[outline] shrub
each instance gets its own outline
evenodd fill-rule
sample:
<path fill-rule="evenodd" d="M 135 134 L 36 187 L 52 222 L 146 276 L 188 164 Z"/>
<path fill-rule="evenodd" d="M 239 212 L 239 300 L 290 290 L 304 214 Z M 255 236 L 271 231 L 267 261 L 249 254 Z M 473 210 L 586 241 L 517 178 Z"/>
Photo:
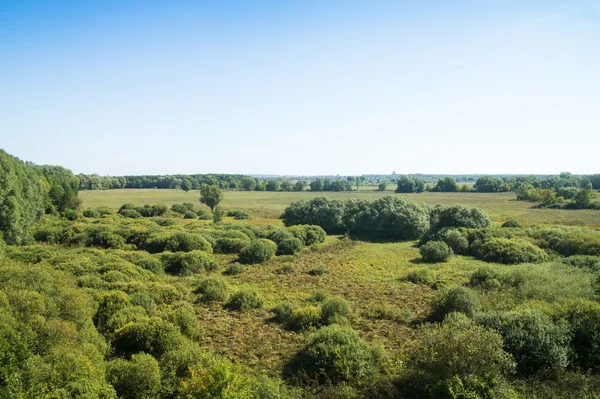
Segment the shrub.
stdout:
<path fill-rule="evenodd" d="M 241 251 L 239 258 L 239 262 L 246 264 L 256 264 L 264 262 L 268 260 L 273 257 L 275 253 L 275 249 L 273 248 L 272 241 L 265 239 L 255 239 L 246 247 Z"/>
<path fill-rule="evenodd" d="M 186 211 L 184 215 L 184 219 L 196 219 L 198 216 L 195 212 L 191 211 Z"/>
<path fill-rule="evenodd" d="M 506 397 L 501 394 L 506 385 L 503 375 L 510 374 L 514 368 L 514 364 L 509 354 L 504 351 L 502 337 L 497 333 L 486 329 L 473 323 L 473 321 L 461 314 L 452 313 L 440 324 L 424 324 L 419 329 L 419 343 L 408 354 L 408 372 L 398 384 L 406 397 L 433 398 L 489 398 Z"/>
<path fill-rule="evenodd" d="M 110 215 L 114 215 L 114 211 L 112 208 L 104 206 L 105 207 L 100 207 L 96 208 L 96 211 L 99 213 L 100 217 Z"/>
<path fill-rule="evenodd" d="M 492 290 L 500 288 L 502 285 L 501 278 L 500 274 L 490 267 L 480 267 L 471 275 L 469 285 L 476 287 L 480 287 L 486 290 Z"/>
<path fill-rule="evenodd" d="M 285 239 L 279 242 L 277 250 L 277 255 L 294 255 L 302 251 L 304 244 L 300 239 L 296 238 L 288 238 L 290 239 Z"/>
<path fill-rule="evenodd" d="M 201 281 L 196 292 L 200 294 L 199 300 L 203 302 L 215 302 L 219 301 L 223 302 L 226 301 L 228 294 L 228 289 L 227 284 L 223 280 L 216 278 L 208 278 Z"/>
<path fill-rule="evenodd" d="M 167 206 L 163 204 L 156 204 L 151 207 L 151 212 L 152 216 L 161 216 L 165 214 L 168 210 Z"/>
<path fill-rule="evenodd" d="M 326 235 L 325 231 L 319 226 L 311 225 L 296 225 L 288 228 L 288 231 L 293 234 L 293 236 L 301 240 L 305 245 L 310 246 L 315 244 L 324 242 Z"/>
<path fill-rule="evenodd" d="M 431 217 L 431 229 L 438 231 L 444 228 L 473 228 L 477 229 L 489 227 L 491 223 L 490 219 L 481 209 L 473 207 L 469 207 L 461 205 L 456 205 L 442 206 L 438 205 L 432 212 Z"/>
<path fill-rule="evenodd" d="M 496 238 L 492 238 L 487 241 L 479 245 L 475 245 L 474 254 L 475 256 L 485 261 L 502 263 L 507 264 L 530 263 L 541 263 L 547 259 L 547 255 L 543 250 L 526 240 L 520 239 Z"/>
<path fill-rule="evenodd" d="M 274 307 L 273 312 L 277 320 L 283 325 L 289 325 L 293 319 L 294 307 L 291 303 L 287 302 L 283 302 Z"/>
<path fill-rule="evenodd" d="M 78 212 L 72 209 L 67 209 L 63 214 L 63 215 L 66 219 L 70 221 L 74 221 L 78 219 L 80 215 L 79 214 Z"/>
<path fill-rule="evenodd" d="M 234 216 L 235 220 L 245 220 L 252 219 L 252 215 L 250 212 L 246 211 L 240 211 L 235 215 Z"/>
<path fill-rule="evenodd" d="M 125 399 L 148 399 L 159 398 L 161 383 L 161 377 L 158 363 L 154 357 L 145 353 L 133 354 L 130 360 L 116 359 L 108 363 L 107 374 L 107 380 L 115 389 L 119 397 Z"/>
<path fill-rule="evenodd" d="M 567 308 L 561 316 L 571 326 L 571 340 L 570 345 L 575 355 L 573 360 L 576 366 L 580 367 L 584 370 L 598 370 L 600 367 L 600 306 L 597 302 L 587 301 L 580 299 L 568 304 Z"/>
<path fill-rule="evenodd" d="M 329 297 L 327 293 L 321 290 L 316 290 L 314 291 L 313 291 L 309 300 L 311 302 L 322 302 L 326 300 Z"/>
<path fill-rule="evenodd" d="M 227 307 L 232 310 L 243 311 L 260 308 L 263 306 L 263 300 L 257 291 L 252 288 L 242 288 L 241 290 L 233 294 L 230 298 L 227 304 Z"/>
<path fill-rule="evenodd" d="M 469 242 L 467 238 L 460 231 L 456 229 L 448 229 L 440 233 L 440 239 L 444 242 L 452 249 L 453 253 L 460 254 L 467 254 L 469 250 Z"/>
<path fill-rule="evenodd" d="M 237 238 L 222 237 L 224 238 L 216 238 L 214 246 L 214 251 L 217 253 L 231 254 L 235 253 L 239 253 L 249 244 L 249 240 L 245 239 Z"/>
<path fill-rule="evenodd" d="M 508 220 L 502 224 L 502 227 L 505 228 L 520 228 L 522 227 L 520 223 L 517 221 L 513 219 L 510 219 Z"/>
<path fill-rule="evenodd" d="M 351 313 L 349 305 L 347 301 L 342 298 L 328 298 L 323 301 L 322 308 L 322 322 L 325 324 L 335 324 L 333 323 L 343 324 L 347 323 L 350 317 Z"/>
<path fill-rule="evenodd" d="M 318 267 L 311 269 L 308 273 L 313 276 L 321 276 L 326 274 L 329 273 L 329 270 L 325 265 L 321 264 Z"/>
<path fill-rule="evenodd" d="M 174 275 L 188 275 L 198 273 L 212 268 L 215 263 L 214 258 L 209 254 L 203 251 L 192 251 L 190 252 L 166 253 L 162 254 L 161 259 L 165 272 Z"/>
<path fill-rule="evenodd" d="M 231 276 L 235 275 L 239 275 L 245 271 L 245 269 L 244 265 L 237 262 L 231 263 L 233 264 L 228 265 L 226 269 L 223 273 L 223 274 Z"/>
<path fill-rule="evenodd" d="M 211 220 L 213 219 L 213 215 L 212 214 L 209 210 L 203 209 L 196 212 L 199 220 Z"/>
<path fill-rule="evenodd" d="M 584 269 L 588 269 L 595 272 L 600 270 L 600 256 L 579 255 L 575 255 L 570 257 L 561 259 L 562 262 L 568 265 L 579 268 Z"/>
<path fill-rule="evenodd" d="M 98 211 L 91 208 L 87 208 L 87 209 L 83 211 L 83 216 L 89 218 L 98 218 L 100 217 L 100 213 Z"/>
<path fill-rule="evenodd" d="M 348 383 L 358 385 L 365 385 L 379 372 L 380 360 L 380 354 L 361 339 L 358 333 L 349 327 L 337 325 L 332 325 L 321 329 L 314 334 L 304 348 L 303 347 L 287 365 L 288 372 L 300 379 L 312 380 L 323 384 L 328 383 L 335 384 Z"/>
<path fill-rule="evenodd" d="M 445 262 L 452 256 L 453 252 L 451 248 L 443 241 L 430 241 L 420 247 L 420 253 L 424 262 L 434 263 L 441 262 Z"/>
<path fill-rule="evenodd" d="M 320 324 L 322 317 L 322 309 L 317 306 L 310 305 L 304 307 L 298 308 L 293 311 L 291 318 L 287 323 L 287 327 L 296 330 L 301 330 L 316 326 Z"/>
<path fill-rule="evenodd" d="M 291 263 L 285 263 L 280 270 L 281 273 L 284 274 L 289 274 L 293 273 L 295 269 L 293 264 Z"/>
<path fill-rule="evenodd" d="M 523 312 L 489 313 L 477 315 L 475 320 L 484 327 L 497 331 L 503 338 L 503 349 L 511 354 L 517 363 L 517 369 L 521 375 L 531 375 L 542 370 L 554 371 L 566 368 L 569 358 L 569 351 L 568 344 L 570 339 L 568 330 L 565 325 L 554 324 L 549 317 L 538 311 L 527 311 Z"/>
<path fill-rule="evenodd" d="M 189 203 L 184 203 L 180 204 L 173 204 L 171 208 L 172 211 L 178 213 L 182 215 L 189 211 L 193 211 L 193 204 Z"/>
<path fill-rule="evenodd" d="M 434 278 L 430 271 L 424 268 L 422 268 L 409 272 L 402 280 L 414 283 L 412 284 L 425 285 L 431 287 L 435 287 L 436 283 Z"/>
<path fill-rule="evenodd" d="M 175 348 L 181 344 L 181 335 L 178 327 L 160 318 L 154 317 L 149 319 L 125 325 L 124 327 L 116 331 L 113 342 L 113 346 L 117 355 L 128 356 L 140 352 L 146 352 L 156 357 L 160 357 L 164 353 Z"/>
<path fill-rule="evenodd" d="M 447 291 L 439 293 L 434 303 L 434 317 L 439 320 L 450 313 L 455 312 L 463 313 L 471 318 L 478 309 L 480 305 L 477 296 L 469 289 L 462 286 L 458 286 Z"/>
<path fill-rule="evenodd" d="M 134 209 L 124 209 L 119 211 L 119 214 L 127 218 L 132 218 L 136 219 L 138 218 L 142 218 L 142 216 L 139 212 Z"/>

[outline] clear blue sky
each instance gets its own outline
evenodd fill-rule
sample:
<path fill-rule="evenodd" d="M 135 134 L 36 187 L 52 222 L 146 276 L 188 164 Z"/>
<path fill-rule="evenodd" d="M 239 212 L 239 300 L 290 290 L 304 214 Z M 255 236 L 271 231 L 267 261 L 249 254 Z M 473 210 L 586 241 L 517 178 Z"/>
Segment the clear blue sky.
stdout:
<path fill-rule="evenodd" d="M 37 163 L 60 164 L 78 173 L 120 174 L 227 173 L 316 174 L 417 173 L 600 173 L 600 0 L 427 1 L 328 0 L 212 1 L 104 1 L 0 0 L 0 147 L 23 159 Z"/>

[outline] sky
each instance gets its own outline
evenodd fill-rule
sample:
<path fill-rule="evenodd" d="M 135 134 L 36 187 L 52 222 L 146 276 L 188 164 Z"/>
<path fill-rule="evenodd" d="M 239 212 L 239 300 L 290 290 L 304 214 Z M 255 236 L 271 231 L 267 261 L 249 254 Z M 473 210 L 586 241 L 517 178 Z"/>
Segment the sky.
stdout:
<path fill-rule="evenodd" d="M 309 175 L 412 173 L 451 174 L 600 173 L 600 0 L 417 1 L 345 0 L 136 1 L 0 0 L 0 149 L 37 164 L 59 164 L 79 173 L 97 173 L 103 175 L 214 173 Z"/>

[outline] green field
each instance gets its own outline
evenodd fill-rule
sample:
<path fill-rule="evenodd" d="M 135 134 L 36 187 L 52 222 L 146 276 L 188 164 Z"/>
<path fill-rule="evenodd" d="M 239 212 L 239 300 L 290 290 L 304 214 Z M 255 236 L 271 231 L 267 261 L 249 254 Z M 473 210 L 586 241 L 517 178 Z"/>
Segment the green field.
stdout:
<path fill-rule="evenodd" d="M 383 195 L 402 195 L 414 201 L 419 201 L 429 204 L 460 204 L 479 207 L 489 214 L 495 222 L 503 222 L 508 219 L 517 219 L 525 225 L 549 224 L 600 227 L 600 212 L 593 210 L 576 210 L 540 209 L 533 208 L 531 203 L 516 201 L 514 193 L 439 193 L 429 192 L 417 194 L 395 194 L 391 191 L 382 192 L 365 190 L 356 192 L 329 192 L 325 193 L 301 192 L 257 192 L 229 191 L 225 192 L 222 204 L 225 209 L 239 208 L 248 210 L 257 216 L 271 219 L 278 218 L 284 209 L 293 201 L 310 199 L 320 195 L 335 199 L 363 198 L 368 199 L 378 198 Z M 195 204 L 199 208 L 204 206 L 199 203 L 199 191 L 144 189 L 121 189 L 123 190 L 83 191 L 79 194 L 85 208 L 90 207 L 107 206 L 117 209 L 126 202 L 140 206 L 146 204 L 171 204 L 187 202 Z"/>

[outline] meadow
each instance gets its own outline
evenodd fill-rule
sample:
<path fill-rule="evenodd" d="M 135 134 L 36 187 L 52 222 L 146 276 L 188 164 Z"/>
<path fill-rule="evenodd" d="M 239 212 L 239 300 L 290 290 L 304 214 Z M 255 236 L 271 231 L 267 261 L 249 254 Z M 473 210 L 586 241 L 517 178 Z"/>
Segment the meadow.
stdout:
<path fill-rule="evenodd" d="M 445 205 L 458 204 L 478 207 L 488 213 L 494 222 L 501 223 L 509 219 L 516 219 L 524 225 L 559 225 L 600 227 L 600 212 L 593 210 L 573 210 L 534 208 L 531 203 L 515 200 L 515 193 L 455 193 L 429 192 L 410 194 L 393 194 L 392 188 L 383 192 L 375 191 L 373 187 L 361 187 L 361 191 L 341 192 L 285 192 L 225 191 L 222 206 L 226 209 L 245 209 L 262 218 L 277 219 L 288 205 L 293 201 L 306 200 L 319 196 L 325 196 L 332 199 L 347 199 L 351 198 L 374 199 L 386 195 L 404 196 L 411 200 L 432 205 L 439 204 Z M 104 206 L 108 206 L 117 209 L 125 203 L 131 203 L 138 206 L 160 204 L 171 206 L 171 204 L 189 202 L 199 208 L 204 206 L 199 203 L 199 190 L 188 191 L 161 189 L 121 189 L 119 190 L 110 190 L 80 191 L 79 196 L 83 202 L 82 208 Z"/>

